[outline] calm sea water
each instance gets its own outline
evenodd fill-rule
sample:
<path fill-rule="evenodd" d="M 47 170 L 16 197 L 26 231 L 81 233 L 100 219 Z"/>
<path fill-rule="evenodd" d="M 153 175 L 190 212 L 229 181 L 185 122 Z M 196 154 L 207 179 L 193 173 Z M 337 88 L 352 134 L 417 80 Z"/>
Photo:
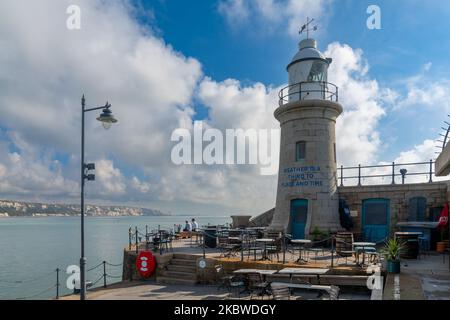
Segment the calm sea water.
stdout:
<path fill-rule="evenodd" d="M 20 298 L 47 299 L 55 296 L 57 288 L 52 288 L 56 283 L 56 268 L 60 268 L 60 295 L 71 293 L 66 287 L 66 282 L 68 275 L 65 271 L 69 265 L 78 265 L 80 254 L 80 217 L 44 217 L 42 218 L 0 218 L 0 299 L 16 299 Z M 175 224 L 183 224 L 189 217 L 177 216 L 166 216 L 162 217 L 87 217 L 85 229 L 85 248 L 87 260 L 87 269 L 94 267 L 104 260 L 114 264 L 121 264 L 123 257 L 123 249 L 128 243 L 128 228 L 136 226 L 141 230 L 145 230 L 145 224 L 152 228 L 171 228 Z M 197 217 L 200 226 L 208 224 L 222 224 L 231 222 L 229 216 Z M 102 267 L 87 272 L 87 280 L 94 281 L 100 278 L 103 273 Z M 107 273 L 113 276 L 121 277 L 122 267 L 107 266 Z M 121 279 L 109 278 L 108 283 L 116 282 Z M 103 280 L 99 280 L 96 286 L 103 285 Z"/>

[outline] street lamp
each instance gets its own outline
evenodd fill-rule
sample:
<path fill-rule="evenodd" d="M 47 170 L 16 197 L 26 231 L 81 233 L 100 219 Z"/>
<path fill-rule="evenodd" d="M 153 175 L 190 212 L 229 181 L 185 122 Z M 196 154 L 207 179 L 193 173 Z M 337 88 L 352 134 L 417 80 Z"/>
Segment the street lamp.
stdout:
<path fill-rule="evenodd" d="M 402 178 L 402 184 L 406 183 L 405 182 L 405 177 L 407 173 L 407 170 L 405 169 L 401 169 L 400 171 Z"/>
<path fill-rule="evenodd" d="M 103 109 L 101 115 L 95 119 L 101 122 L 105 129 L 109 129 L 113 123 L 117 122 L 110 109 L 112 105 L 107 102 L 104 106 L 90 108 L 86 109 L 84 94 L 81 101 L 82 108 L 81 139 L 81 246 L 80 269 L 80 300 L 85 300 L 86 294 L 85 268 L 86 262 L 84 247 L 84 188 L 85 180 L 91 181 L 95 180 L 95 175 L 90 173 L 89 170 L 95 170 L 95 164 L 91 163 L 87 164 L 84 161 L 84 136 L 85 114 L 87 112 Z"/>

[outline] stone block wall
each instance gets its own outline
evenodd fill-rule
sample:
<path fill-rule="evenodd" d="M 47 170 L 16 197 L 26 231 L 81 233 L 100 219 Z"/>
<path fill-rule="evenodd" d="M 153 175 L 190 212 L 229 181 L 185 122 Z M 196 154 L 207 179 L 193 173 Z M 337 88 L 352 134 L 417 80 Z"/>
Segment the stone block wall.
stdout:
<path fill-rule="evenodd" d="M 399 185 L 380 185 L 364 186 L 338 187 L 338 193 L 340 198 L 345 200 L 351 211 L 357 212 L 357 217 L 352 217 L 354 224 L 353 232 L 361 232 L 362 206 L 363 200 L 370 199 L 390 199 L 390 224 L 391 232 L 395 232 L 394 228 L 397 222 L 408 221 L 409 199 L 415 197 L 425 197 L 427 200 L 427 207 L 426 212 L 429 213 L 431 207 L 441 207 L 449 199 L 450 193 L 445 182 L 436 182 L 432 183 L 411 184 Z"/>
<path fill-rule="evenodd" d="M 144 280 L 137 271 L 136 264 L 137 253 L 133 250 L 131 251 L 124 249 L 123 267 L 122 280 L 126 281 L 135 280 Z M 161 255 L 157 251 L 157 253 L 153 252 L 156 262 L 156 269 L 153 275 L 148 279 L 152 279 L 159 275 L 163 275 L 166 267 L 170 262 L 173 256 L 173 253 L 165 253 Z"/>

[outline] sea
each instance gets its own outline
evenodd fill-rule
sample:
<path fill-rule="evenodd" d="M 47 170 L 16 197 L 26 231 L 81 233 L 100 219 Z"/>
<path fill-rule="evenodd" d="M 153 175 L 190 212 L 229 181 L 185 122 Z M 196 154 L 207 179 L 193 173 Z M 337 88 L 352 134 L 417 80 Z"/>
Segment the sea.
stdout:
<path fill-rule="evenodd" d="M 68 288 L 67 283 L 71 275 L 70 266 L 78 266 L 80 257 L 80 217 L 10 217 L 0 219 L 0 299 L 4 300 L 17 299 L 50 299 L 56 297 L 57 269 L 59 269 L 59 295 L 71 294 L 73 290 Z M 95 283 L 94 287 L 103 286 L 103 261 L 106 261 L 107 285 L 121 280 L 122 270 L 123 250 L 128 244 L 128 229 L 137 227 L 143 233 L 147 225 L 149 230 L 160 228 L 165 229 L 173 228 L 175 224 L 184 225 L 185 220 L 190 220 L 190 216 L 177 216 L 137 216 L 115 217 L 85 217 L 85 253 L 87 260 L 87 276 L 86 280 Z M 200 216 L 196 218 L 200 226 L 231 223 L 230 216 Z"/>

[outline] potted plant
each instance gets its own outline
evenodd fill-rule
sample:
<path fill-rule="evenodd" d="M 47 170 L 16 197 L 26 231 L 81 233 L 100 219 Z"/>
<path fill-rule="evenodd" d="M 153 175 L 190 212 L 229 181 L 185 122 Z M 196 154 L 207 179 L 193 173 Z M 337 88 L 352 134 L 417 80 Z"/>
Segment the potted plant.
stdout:
<path fill-rule="evenodd" d="M 313 243 L 312 247 L 322 247 L 327 245 L 327 244 L 324 240 L 328 238 L 329 238 L 330 235 L 329 232 L 324 231 L 320 230 L 316 225 L 311 233 Z"/>
<path fill-rule="evenodd" d="M 386 241 L 385 245 L 382 249 L 381 252 L 382 254 L 385 258 L 387 262 L 387 272 L 392 273 L 396 274 L 400 273 L 400 256 L 402 253 L 404 249 L 404 244 L 398 241 L 398 240 L 394 238 Z"/>

